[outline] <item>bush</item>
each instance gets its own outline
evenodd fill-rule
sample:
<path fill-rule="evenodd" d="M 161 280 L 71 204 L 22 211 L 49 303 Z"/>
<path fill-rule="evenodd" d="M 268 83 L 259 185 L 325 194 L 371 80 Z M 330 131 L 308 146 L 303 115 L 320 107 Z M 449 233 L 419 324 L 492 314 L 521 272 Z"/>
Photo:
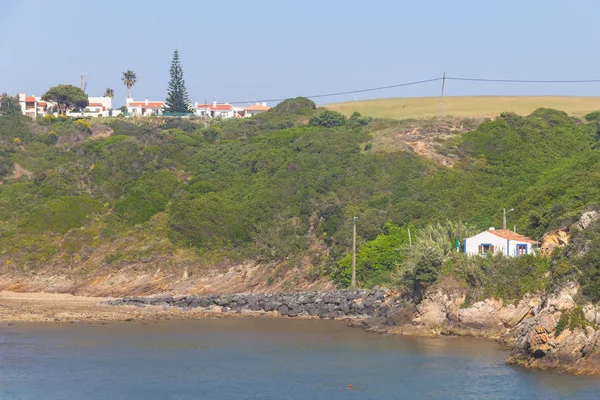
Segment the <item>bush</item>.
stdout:
<path fill-rule="evenodd" d="M 83 225 L 90 219 L 92 215 L 103 210 L 102 204 L 98 200 L 84 196 L 66 196 L 49 200 L 33 209 L 26 222 L 25 226 L 36 232 L 42 233 L 49 231 L 63 234 L 73 228 L 77 228 Z"/>
<path fill-rule="evenodd" d="M 276 114 L 282 114 L 305 115 L 310 115 L 316 108 L 316 104 L 312 101 L 304 97 L 298 97 L 294 99 L 289 99 L 285 100 L 269 111 L 270 112 Z"/>
<path fill-rule="evenodd" d="M 75 121 L 75 125 L 77 129 L 83 131 L 90 132 L 92 126 L 90 121 L 86 119 L 79 119 Z"/>
<path fill-rule="evenodd" d="M 594 111 L 584 116 L 584 119 L 589 122 L 600 122 L 600 111 Z"/>
<path fill-rule="evenodd" d="M 321 114 L 317 116 L 312 118 L 309 122 L 309 126 L 318 126 L 327 128 L 331 128 L 343 126 L 347 123 L 347 118 L 339 112 L 329 110 L 324 110 Z"/>
<path fill-rule="evenodd" d="M 402 246 L 408 244 L 408 234 L 406 229 L 397 226 L 391 223 L 387 223 L 384 229 L 384 233 L 378 236 L 373 240 L 360 247 L 357 253 L 356 266 L 357 281 L 363 286 L 370 287 L 381 283 L 388 280 L 387 275 L 393 271 L 404 259 L 404 253 Z M 343 286 L 349 286 L 351 282 L 352 266 L 352 254 L 348 253 L 338 264 L 338 270 L 334 276 Z"/>
<path fill-rule="evenodd" d="M 587 320 L 581 307 L 577 306 L 569 310 L 563 311 L 555 329 L 554 336 L 557 337 L 564 331 L 567 329 L 571 331 L 571 332 L 578 328 L 585 330 L 588 327 L 592 327 L 594 326 L 591 322 Z"/>

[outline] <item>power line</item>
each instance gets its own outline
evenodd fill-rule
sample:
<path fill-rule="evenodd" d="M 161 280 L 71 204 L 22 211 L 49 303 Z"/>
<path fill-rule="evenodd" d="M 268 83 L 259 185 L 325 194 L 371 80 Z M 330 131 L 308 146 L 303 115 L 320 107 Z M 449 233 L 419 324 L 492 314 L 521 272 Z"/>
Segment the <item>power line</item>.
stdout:
<path fill-rule="evenodd" d="M 446 80 L 464 81 L 485 82 L 513 83 L 600 83 L 600 79 L 578 80 L 526 80 L 504 79 L 498 79 L 476 78 L 450 77 L 446 77 Z"/>
<path fill-rule="evenodd" d="M 398 84 L 350 91 L 338 92 L 314 95 L 306 96 L 301 96 L 311 99 L 337 96 L 376 91 L 416 85 L 434 82 L 444 80 L 480 82 L 501 83 L 543 83 L 547 84 L 562 83 L 600 83 L 600 79 L 568 80 L 532 80 L 510 79 L 471 78 L 467 77 L 450 77 L 446 76 L 442 77 L 434 78 Z M 289 99 L 287 98 L 278 98 L 276 99 L 269 99 L 259 100 L 256 102 L 279 102 Z M 244 104 L 248 101 L 236 101 L 234 102 L 230 102 L 230 104 Z"/>
<path fill-rule="evenodd" d="M 317 98 L 328 97 L 358 93 L 370 92 L 371 91 L 376 91 L 395 88 L 415 85 L 433 82 L 442 80 L 441 76 L 440 78 L 435 78 L 399 84 L 385 86 L 372 88 L 341 92 L 314 95 L 306 96 L 301 96 L 308 98 Z M 281 98 L 279 99 L 274 99 L 260 100 L 257 102 L 277 102 L 286 100 L 289 98 Z M 238 101 L 234 102 L 230 102 L 230 104 L 242 104 L 247 102 L 245 101 Z"/>

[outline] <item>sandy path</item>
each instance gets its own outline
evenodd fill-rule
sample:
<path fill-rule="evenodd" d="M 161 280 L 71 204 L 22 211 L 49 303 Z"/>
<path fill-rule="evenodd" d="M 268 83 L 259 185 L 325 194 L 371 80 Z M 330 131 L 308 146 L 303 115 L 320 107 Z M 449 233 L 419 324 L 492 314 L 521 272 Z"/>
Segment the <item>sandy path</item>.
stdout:
<path fill-rule="evenodd" d="M 210 315 L 215 317 L 215 313 L 208 313 L 204 310 L 194 309 L 186 311 L 173 307 L 168 308 L 148 306 L 142 308 L 133 306 L 111 306 L 106 303 L 110 298 L 74 296 L 69 294 L 39 293 L 21 293 L 0 291 L 0 322 L 56 322 L 79 321 L 112 321 L 137 320 L 186 319 L 202 318 Z"/>

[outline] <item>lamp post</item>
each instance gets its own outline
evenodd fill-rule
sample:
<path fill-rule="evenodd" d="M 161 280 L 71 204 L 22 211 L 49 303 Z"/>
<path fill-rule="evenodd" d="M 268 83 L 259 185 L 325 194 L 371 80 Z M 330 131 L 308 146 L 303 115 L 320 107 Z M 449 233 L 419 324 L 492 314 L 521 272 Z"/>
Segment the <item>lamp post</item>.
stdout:
<path fill-rule="evenodd" d="M 512 208 L 509 210 L 507 212 L 505 208 L 503 208 L 503 229 L 506 230 L 506 224 L 507 226 L 506 218 L 506 214 L 511 212 L 514 211 L 514 208 Z"/>

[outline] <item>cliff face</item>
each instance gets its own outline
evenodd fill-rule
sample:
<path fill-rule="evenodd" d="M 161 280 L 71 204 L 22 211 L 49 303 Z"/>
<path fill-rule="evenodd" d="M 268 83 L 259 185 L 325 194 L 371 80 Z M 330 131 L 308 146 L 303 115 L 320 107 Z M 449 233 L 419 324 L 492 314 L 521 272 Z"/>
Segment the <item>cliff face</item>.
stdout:
<path fill-rule="evenodd" d="M 600 308 L 591 304 L 579 307 L 574 300 L 580 288 L 576 283 L 569 283 L 547 295 L 530 295 L 515 304 L 504 304 L 502 300 L 488 299 L 465 307 L 465 293 L 460 290 L 445 293 L 438 289 L 433 289 L 428 292 L 423 300 L 416 308 L 409 323 L 397 326 L 393 320 L 380 320 L 372 322 L 378 330 L 396 334 L 428 335 L 451 334 L 494 338 L 511 350 L 507 363 L 538 369 L 547 369 L 586 374 L 600 374 L 600 365 L 594 360 L 594 356 L 600 353 L 600 336 L 598 328 L 600 321 Z"/>

